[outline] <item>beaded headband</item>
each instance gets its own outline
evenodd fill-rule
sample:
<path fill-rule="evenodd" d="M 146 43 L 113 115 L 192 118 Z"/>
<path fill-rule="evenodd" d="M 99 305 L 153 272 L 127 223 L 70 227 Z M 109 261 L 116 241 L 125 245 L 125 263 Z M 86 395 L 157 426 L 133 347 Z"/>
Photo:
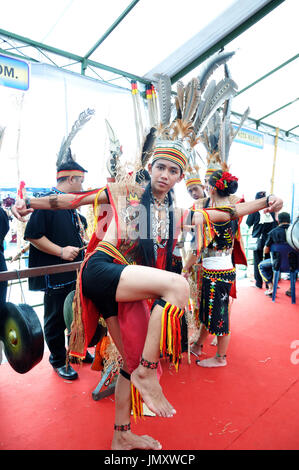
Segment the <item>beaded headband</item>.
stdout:
<path fill-rule="evenodd" d="M 75 170 L 60 170 L 62 171 L 58 171 L 56 175 L 56 179 L 63 177 L 74 176 L 84 176 L 84 172 L 83 171 Z"/>
<path fill-rule="evenodd" d="M 200 179 L 201 178 L 199 178 L 193 177 L 195 178 L 191 178 L 187 179 L 185 183 L 186 183 L 186 187 L 188 188 L 193 185 L 201 185 L 201 186 L 203 185 Z"/>
<path fill-rule="evenodd" d="M 188 152 L 181 141 L 182 140 L 176 140 L 170 141 L 172 140 L 157 139 L 156 146 L 153 154 L 152 163 L 159 159 L 165 159 L 174 163 L 178 165 L 184 173 L 188 162 L 189 156 Z"/>

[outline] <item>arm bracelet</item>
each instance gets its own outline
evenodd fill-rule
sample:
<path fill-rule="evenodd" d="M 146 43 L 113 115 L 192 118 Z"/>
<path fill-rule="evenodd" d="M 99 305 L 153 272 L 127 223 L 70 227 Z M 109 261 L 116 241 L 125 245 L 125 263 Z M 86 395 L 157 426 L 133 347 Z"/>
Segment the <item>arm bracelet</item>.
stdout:
<path fill-rule="evenodd" d="M 49 200 L 50 208 L 54 210 L 58 208 L 58 196 L 55 192 L 54 194 L 50 194 L 49 196 Z"/>

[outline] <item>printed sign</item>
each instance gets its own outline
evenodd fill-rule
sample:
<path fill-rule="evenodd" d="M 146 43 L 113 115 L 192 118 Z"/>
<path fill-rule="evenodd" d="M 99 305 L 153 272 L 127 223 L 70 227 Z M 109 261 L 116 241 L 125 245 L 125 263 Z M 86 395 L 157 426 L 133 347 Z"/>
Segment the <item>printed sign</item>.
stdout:
<path fill-rule="evenodd" d="M 264 138 L 263 134 L 257 131 L 251 130 L 253 129 L 244 128 L 242 127 L 239 131 L 237 135 L 234 140 L 234 142 L 238 142 L 247 145 L 262 149 L 264 146 Z M 238 126 L 233 124 L 233 128 L 236 130 Z"/>
<path fill-rule="evenodd" d="M 0 54 L 0 85 L 18 89 L 23 90 L 28 90 L 29 86 L 29 65 L 25 62 L 21 60 L 5 56 Z"/>

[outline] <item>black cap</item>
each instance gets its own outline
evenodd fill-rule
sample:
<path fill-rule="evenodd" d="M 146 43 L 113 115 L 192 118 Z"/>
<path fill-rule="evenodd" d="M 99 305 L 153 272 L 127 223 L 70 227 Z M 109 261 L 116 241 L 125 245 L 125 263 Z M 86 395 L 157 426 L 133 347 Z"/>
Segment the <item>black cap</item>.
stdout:
<path fill-rule="evenodd" d="M 57 168 L 57 172 L 71 170 L 69 171 L 77 170 L 83 172 L 88 172 L 84 168 L 74 161 L 69 161 L 67 162 L 62 164 Z"/>

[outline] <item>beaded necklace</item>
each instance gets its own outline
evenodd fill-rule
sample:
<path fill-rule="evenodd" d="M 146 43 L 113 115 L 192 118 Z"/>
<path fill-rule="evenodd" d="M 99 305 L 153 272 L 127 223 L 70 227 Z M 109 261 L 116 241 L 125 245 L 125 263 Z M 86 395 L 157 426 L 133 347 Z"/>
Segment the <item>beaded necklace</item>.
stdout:
<path fill-rule="evenodd" d="M 151 200 L 150 198 L 151 211 L 152 231 L 153 243 L 154 247 L 155 259 L 157 258 L 157 253 L 158 247 L 165 247 L 169 236 L 169 221 L 170 223 L 169 214 L 169 200 L 168 195 L 166 195 L 163 202 L 158 200 L 151 192 Z"/>

